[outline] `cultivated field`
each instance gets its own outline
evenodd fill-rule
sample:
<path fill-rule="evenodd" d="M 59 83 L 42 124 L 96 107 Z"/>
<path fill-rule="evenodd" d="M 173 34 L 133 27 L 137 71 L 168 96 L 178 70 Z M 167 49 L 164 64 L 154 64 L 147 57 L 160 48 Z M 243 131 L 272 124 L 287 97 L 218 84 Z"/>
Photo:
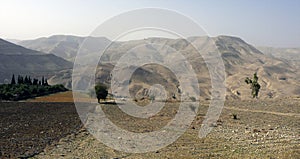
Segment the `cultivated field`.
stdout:
<path fill-rule="evenodd" d="M 46 102 L 42 103 L 36 102 L 0 103 L 0 112 L 1 116 L 0 121 L 0 149 L 2 158 L 13 157 L 54 158 L 296 158 L 300 158 L 300 99 L 282 99 L 270 100 L 226 101 L 222 114 L 211 133 L 206 137 L 202 139 L 198 138 L 198 132 L 208 107 L 207 103 L 201 104 L 197 116 L 187 131 L 174 143 L 158 151 L 141 154 L 132 154 L 116 151 L 104 145 L 83 128 L 76 113 L 73 103 L 50 103 Z M 173 118 L 178 107 L 177 103 L 167 103 L 160 113 L 148 119 L 140 119 L 131 117 L 125 114 L 115 105 L 102 105 L 101 107 L 109 118 L 117 125 L 122 128 L 135 132 L 147 132 L 157 130 L 162 127 Z M 233 119 L 232 114 L 237 114 L 237 120 Z M 99 105 L 94 107 L 98 110 Z"/>
<path fill-rule="evenodd" d="M 39 153 L 48 145 L 70 134 L 77 132 L 82 126 L 73 103 L 62 103 L 18 102 L 6 102 L 4 103 L 0 103 L 0 158 L 14 158 L 21 157 L 26 158 L 35 155 Z"/>

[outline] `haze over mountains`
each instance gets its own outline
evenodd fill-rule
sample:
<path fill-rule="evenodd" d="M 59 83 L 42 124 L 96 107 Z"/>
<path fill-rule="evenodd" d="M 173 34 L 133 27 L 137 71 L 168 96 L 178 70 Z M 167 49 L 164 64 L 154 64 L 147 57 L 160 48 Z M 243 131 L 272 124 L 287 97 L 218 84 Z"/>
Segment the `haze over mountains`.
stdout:
<path fill-rule="evenodd" d="M 56 56 L 52 54 L 45 54 L 45 53 L 29 49 L 23 47 L 9 42 L 2 39 L 0 39 L 0 82 L 3 83 L 5 79 L 10 81 L 12 74 L 18 75 L 19 74 L 26 75 L 30 75 L 34 77 L 42 77 L 40 76 L 50 77 L 54 75 L 56 71 L 72 68 L 72 63 L 67 61 L 60 57 Z"/>
<path fill-rule="evenodd" d="M 152 38 L 122 42 L 113 42 L 105 52 L 101 59 L 103 63 L 99 65 L 96 74 L 97 81 L 108 83 L 110 82 L 110 73 L 114 66 L 123 55 L 137 46 L 142 46 L 136 51 L 149 56 L 149 58 L 160 59 L 159 55 L 154 53 L 158 50 L 164 50 L 168 46 L 183 54 L 191 64 L 197 75 L 200 88 L 200 93 L 202 98 L 209 98 L 211 89 L 209 73 L 207 68 L 205 62 L 194 47 L 196 47 L 204 53 L 212 53 L 216 52 L 211 44 L 206 41 L 212 41 L 217 45 L 217 49 L 221 54 L 225 66 L 226 76 L 227 98 L 242 99 L 247 99 L 251 97 L 249 85 L 245 84 L 244 79 L 247 77 L 252 77 L 253 73 L 257 71 L 259 78 L 259 82 L 262 86 L 259 98 L 271 98 L 291 96 L 295 97 L 300 94 L 300 84 L 299 61 L 296 57 L 300 57 L 298 52 L 292 49 L 281 50 L 272 48 L 259 48 L 259 50 L 237 37 L 223 36 L 217 37 L 192 37 L 187 40 L 179 39 Z M 63 83 L 70 87 L 71 85 L 71 74 L 70 63 L 54 56 L 56 55 L 73 62 L 79 48 L 86 53 L 86 57 L 80 57 L 83 58 L 97 60 L 90 58 L 104 49 L 111 41 L 106 38 L 100 37 L 101 38 L 90 37 L 86 38 L 82 37 L 58 35 L 60 36 L 52 36 L 48 38 L 40 38 L 35 40 L 23 41 L 17 42 L 22 46 L 39 51 L 29 51 L 22 47 L 18 46 L 14 47 L 29 53 L 22 53 L 21 59 L 34 59 L 29 62 L 24 60 L 24 63 L 33 63 L 31 68 L 42 69 L 37 63 L 42 60 L 33 56 L 45 57 L 54 63 L 53 67 L 45 67 L 54 70 L 59 67 L 59 71 L 55 71 L 55 75 L 49 81 L 53 83 Z M 151 85 L 158 83 L 165 86 L 170 95 L 174 94 L 179 97 L 178 81 L 172 72 L 166 68 L 160 65 L 145 65 L 134 72 L 130 85 L 132 96 L 139 98 L 148 93 Z M 76 84 L 84 86 L 88 79 L 80 78 L 75 81 Z M 80 44 L 85 40 L 89 43 L 84 48 L 80 48 Z M 158 48 L 149 47 L 153 44 L 158 44 L 162 46 Z M 1 57 L 8 53 L 6 50 L 2 51 L 1 47 Z M 1 67 L 1 71 L 5 71 L 6 65 Z M 42 52 L 50 54 L 46 55 L 40 52 Z M 177 69 L 181 69 L 179 64 Z M 18 58 L 13 60 L 20 61 Z M 17 54 L 18 50 L 13 53 Z M 283 57 L 282 53 L 286 53 Z M 52 55 L 52 59 L 48 57 Z M 84 69 L 82 72 L 88 71 Z"/>
<path fill-rule="evenodd" d="M 79 49 L 84 52 L 91 54 L 92 53 L 96 53 L 103 50 L 105 46 L 109 44 L 110 40 L 106 38 L 102 37 L 87 37 L 69 36 L 59 35 L 55 35 L 48 38 L 42 37 L 44 38 L 40 38 L 33 40 L 29 40 L 21 41 L 17 42 L 17 44 L 31 49 L 36 50 L 47 53 L 56 55 L 65 59 L 73 62 Z M 86 44 L 87 48 L 80 48 L 80 45 L 85 41 L 89 43 L 90 44 Z"/>
<path fill-rule="evenodd" d="M 300 48 L 282 48 L 264 47 L 258 47 L 258 49 L 262 51 L 264 54 L 284 60 L 292 65 L 297 68 L 300 68 Z"/>

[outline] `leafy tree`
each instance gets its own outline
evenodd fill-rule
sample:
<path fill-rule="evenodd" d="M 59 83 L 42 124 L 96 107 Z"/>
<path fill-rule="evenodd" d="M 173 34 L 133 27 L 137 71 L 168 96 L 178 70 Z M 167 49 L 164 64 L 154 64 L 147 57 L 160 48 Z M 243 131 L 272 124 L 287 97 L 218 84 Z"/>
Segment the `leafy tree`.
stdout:
<path fill-rule="evenodd" d="M 15 85 L 16 83 L 14 74 L 13 74 L 11 82 L 11 85 Z"/>
<path fill-rule="evenodd" d="M 96 96 L 98 100 L 98 103 L 100 103 L 100 99 L 106 99 L 106 98 L 108 94 L 108 88 L 103 84 L 100 83 L 96 85 L 95 88 Z"/>
<path fill-rule="evenodd" d="M 253 98 L 257 98 L 258 96 L 259 91 L 261 86 L 260 85 L 258 82 L 258 78 L 257 73 L 254 73 L 253 78 L 254 79 L 251 79 L 247 77 L 245 80 L 246 83 L 251 85 L 250 88 L 251 90 L 252 88 L 252 96 Z"/>

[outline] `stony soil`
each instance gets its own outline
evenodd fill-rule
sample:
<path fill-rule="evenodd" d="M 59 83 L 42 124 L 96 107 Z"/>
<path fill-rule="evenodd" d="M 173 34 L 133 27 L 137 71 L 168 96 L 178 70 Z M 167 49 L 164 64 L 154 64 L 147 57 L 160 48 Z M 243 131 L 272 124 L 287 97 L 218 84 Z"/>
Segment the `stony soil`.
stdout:
<path fill-rule="evenodd" d="M 35 157 L 38 158 L 290 158 L 300 158 L 300 100 L 283 99 L 274 101 L 270 100 L 262 101 L 258 100 L 244 101 L 227 101 L 220 118 L 216 124 L 211 126 L 215 127 L 210 134 L 204 138 L 198 138 L 198 132 L 208 107 L 206 104 L 202 104 L 194 121 L 188 130 L 174 143 L 160 150 L 153 152 L 138 154 L 133 154 L 117 151 L 106 146 L 99 141 L 83 128 L 78 132 L 61 139 L 58 143 L 48 146 L 43 152 Z M 117 125 L 128 130 L 136 132 L 143 132 L 154 131 L 165 125 L 175 114 L 174 107 L 167 106 L 175 103 L 169 103 L 158 115 L 149 120 L 138 120 L 122 113 L 116 106 L 102 106 L 102 108 L 109 118 Z M 233 119 L 232 114 L 237 114 L 237 120 Z"/>
<path fill-rule="evenodd" d="M 86 129 L 82 128 L 72 103 L 1 103 L 0 106 L 1 121 L 0 142 L 1 157 L 11 157 L 55 158 L 296 158 L 300 158 L 300 99 L 282 99 L 280 100 L 271 100 L 227 101 L 218 122 L 212 125 L 214 128 L 210 134 L 204 138 L 198 138 L 198 133 L 208 107 L 208 104 L 201 104 L 197 115 L 191 126 L 177 141 L 166 147 L 154 152 L 138 154 L 133 154 L 117 151 L 104 145 L 90 134 Z M 104 105 L 101 107 L 110 119 L 118 126 L 133 132 L 146 132 L 158 130 L 174 117 L 178 105 L 175 103 L 168 103 L 160 113 L 148 119 L 139 120 L 141 119 L 131 117 L 125 114 L 114 105 Z M 237 114 L 237 120 L 233 119 L 232 114 Z"/>

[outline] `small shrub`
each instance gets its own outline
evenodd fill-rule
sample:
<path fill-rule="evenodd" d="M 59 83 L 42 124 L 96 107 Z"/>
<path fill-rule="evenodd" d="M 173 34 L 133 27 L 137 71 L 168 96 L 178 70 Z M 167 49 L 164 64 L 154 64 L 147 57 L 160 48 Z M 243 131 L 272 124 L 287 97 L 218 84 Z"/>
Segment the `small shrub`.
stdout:
<path fill-rule="evenodd" d="M 155 96 L 153 95 L 152 95 L 149 97 L 152 102 L 155 100 Z"/>
<path fill-rule="evenodd" d="M 239 119 L 237 118 L 237 114 L 233 113 L 232 116 L 234 120 L 235 120 Z"/>
<path fill-rule="evenodd" d="M 196 102 L 196 98 L 194 97 L 190 97 L 190 99 L 192 102 Z"/>

